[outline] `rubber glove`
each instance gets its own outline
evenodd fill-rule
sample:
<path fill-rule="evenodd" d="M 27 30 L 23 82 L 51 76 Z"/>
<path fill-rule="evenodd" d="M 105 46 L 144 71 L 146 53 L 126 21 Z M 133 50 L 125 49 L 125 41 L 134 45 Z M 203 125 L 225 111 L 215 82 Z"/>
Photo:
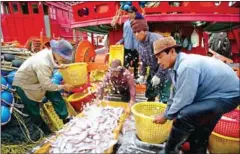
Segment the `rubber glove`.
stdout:
<path fill-rule="evenodd" d="M 155 75 L 154 76 L 151 81 L 153 87 L 157 86 L 160 82 L 160 78 Z"/>
<path fill-rule="evenodd" d="M 140 76 L 137 80 L 138 83 L 143 84 L 144 84 L 144 76 Z"/>

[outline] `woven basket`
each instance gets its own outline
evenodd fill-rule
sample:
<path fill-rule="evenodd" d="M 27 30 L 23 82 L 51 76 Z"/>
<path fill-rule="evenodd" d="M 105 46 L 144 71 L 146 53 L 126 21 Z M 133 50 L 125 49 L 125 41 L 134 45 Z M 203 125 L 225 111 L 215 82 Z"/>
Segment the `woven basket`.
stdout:
<path fill-rule="evenodd" d="M 156 102 L 142 102 L 140 103 L 134 104 L 131 109 L 131 110 L 134 115 L 135 120 L 136 130 L 138 136 L 143 142 L 152 143 L 163 143 L 168 137 L 172 125 L 172 121 L 168 121 L 164 124 L 157 124 L 153 123 L 154 117 L 159 114 L 164 113 L 166 106 L 167 105 Z"/>
<path fill-rule="evenodd" d="M 87 83 L 88 81 L 88 80 L 87 63 L 72 63 L 74 64 L 69 64 L 67 68 L 61 69 L 59 69 L 59 72 L 62 73 L 64 83 L 66 83 L 72 85 L 76 87 L 78 87 Z"/>
<path fill-rule="evenodd" d="M 238 110 L 233 110 L 233 111 L 223 115 L 225 117 L 233 119 L 233 120 L 222 118 L 220 119 L 214 129 L 214 133 L 215 132 L 222 135 L 230 137 L 238 138 L 240 137 L 239 124 L 240 111 Z"/>
<path fill-rule="evenodd" d="M 221 135 L 215 132 L 212 132 L 209 139 L 209 145 L 208 150 L 209 150 L 211 154 L 239 154 L 240 148 L 240 143 L 239 145 L 240 139 L 238 138 L 234 138 Z"/>

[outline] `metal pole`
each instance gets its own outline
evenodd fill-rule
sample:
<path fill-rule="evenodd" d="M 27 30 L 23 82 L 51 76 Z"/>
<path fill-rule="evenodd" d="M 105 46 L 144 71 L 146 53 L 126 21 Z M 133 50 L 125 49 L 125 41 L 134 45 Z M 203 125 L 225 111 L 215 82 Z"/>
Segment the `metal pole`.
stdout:
<path fill-rule="evenodd" d="M 73 41 L 76 42 L 76 29 L 74 27 L 73 32 Z"/>

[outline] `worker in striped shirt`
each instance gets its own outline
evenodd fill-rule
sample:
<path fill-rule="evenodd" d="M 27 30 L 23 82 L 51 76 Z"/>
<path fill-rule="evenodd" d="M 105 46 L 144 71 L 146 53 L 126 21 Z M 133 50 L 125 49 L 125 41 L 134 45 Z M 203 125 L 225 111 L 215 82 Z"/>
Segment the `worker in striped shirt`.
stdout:
<path fill-rule="evenodd" d="M 140 76 L 137 80 L 138 83 L 143 84 L 145 81 L 145 77 L 147 73 L 147 67 L 150 67 L 150 71 L 148 77 L 147 76 L 146 91 L 145 95 L 148 99 L 148 101 L 155 101 L 155 96 L 159 95 L 161 101 L 165 103 L 167 102 L 169 97 L 170 91 L 171 82 L 170 77 L 168 71 L 163 69 L 159 66 L 157 62 L 157 58 L 153 55 L 153 42 L 164 37 L 159 34 L 155 33 L 153 33 L 148 31 L 149 29 L 148 25 L 145 19 L 134 19 L 131 23 L 131 25 L 132 29 L 137 41 L 137 50 L 140 56 L 140 60 L 142 64 L 140 70 Z"/>

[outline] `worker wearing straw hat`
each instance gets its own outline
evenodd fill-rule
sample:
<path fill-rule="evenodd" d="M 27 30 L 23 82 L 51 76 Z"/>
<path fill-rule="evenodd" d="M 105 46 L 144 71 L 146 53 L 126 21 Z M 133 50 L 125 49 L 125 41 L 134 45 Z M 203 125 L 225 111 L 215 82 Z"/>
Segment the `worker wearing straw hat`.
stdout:
<path fill-rule="evenodd" d="M 146 89 L 146 91 L 145 95 L 148 99 L 148 101 L 155 101 L 155 97 L 160 94 L 160 101 L 165 102 L 168 100 L 170 91 L 171 82 L 169 74 L 167 70 L 164 70 L 160 67 L 159 66 L 157 62 L 157 58 L 153 55 L 153 42 L 163 37 L 157 33 L 153 33 L 149 32 L 149 28 L 146 20 L 144 19 L 133 19 L 135 20 L 131 21 L 131 25 L 132 29 L 137 41 L 137 50 L 140 56 L 140 60 L 142 63 L 140 70 L 140 76 L 137 80 L 138 83 L 143 84 L 145 81 L 145 76 L 147 71 L 147 67 L 150 67 L 150 72 L 147 78 Z"/>
<path fill-rule="evenodd" d="M 36 54 L 26 60 L 21 66 L 16 73 L 13 83 L 16 89 L 17 94 L 19 95 L 24 105 L 25 112 L 31 116 L 32 120 L 44 130 L 48 130 L 40 115 L 40 103 L 44 100 L 45 96 L 51 101 L 56 112 L 59 116 L 65 122 L 69 121 L 68 113 L 65 102 L 59 91 L 61 90 L 70 91 L 74 86 L 67 84 L 61 85 L 57 85 L 51 82 L 51 78 L 54 70 L 54 68 L 64 68 L 66 60 L 71 60 L 72 51 L 73 47 L 68 41 L 64 40 L 51 40 L 50 43 L 51 48 L 46 48 L 40 51 Z"/>
<path fill-rule="evenodd" d="M 160 151 L 161 154 L 179 154 L 179 148 L 187 139 L 190 142 L 191 152 L 199 154 L 206 154 L 208 143 L 208 139 L 216 124 L 223 114 L 231 111 L 237 107 L 240 103 L 240 99 L 239 80 L 236 74 L 232 69 L 232 68 L 225 64 L 221 61 L 216 59 L 204 56 L 192 54 L 186 54 L 181 52 L 181 47 L 177 45 L 175 40 L 171 37 L 166 37 L 166 38 L 158 40 L 154 42 L 154 55 L 158 58 L 158 62 L 162 67 L 171 71 L 171 77 L 173 85 L 171 91 L 170 97 L 168 102 L 168 106 L 164 114 L 155 117 L 154 123 L 163 124 L 168 120 L 172 120 L 174 119 L 172 128 L 164 150 Z"/>

